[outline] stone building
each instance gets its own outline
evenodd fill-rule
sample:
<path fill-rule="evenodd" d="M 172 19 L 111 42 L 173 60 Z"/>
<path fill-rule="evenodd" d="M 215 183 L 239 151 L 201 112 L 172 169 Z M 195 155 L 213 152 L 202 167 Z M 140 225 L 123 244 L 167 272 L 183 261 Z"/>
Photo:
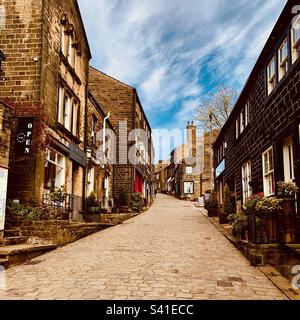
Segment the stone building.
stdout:
<path fill-rule="evenodd" d="M 251 195 L 263 192 L 265 196 L 277 195 L 276 183 L 280 181 L 293 182 L 300 188 L 300 90 L 300 17 L 293 14 L 295 5 L 300 1 L 288 1 L 252 71 L 228 120 L 225 124 L 214 146 L 215 180 L 216 188 L 218 192 L 220 205 L 223 205 L 223 195 L 224 185 L 227 184 L 236 197 L 238 205 L 245 202 Z M 300 211 L 298 200 L 298 216 Z"/>
<path fill-rule="evenodd" d="M 170 164 L 166 171 L 168 175 L 167 180 L 167 187 L 168 193 L 173 194 L 182 199 L 197 200 L 207 192 L 211 190 L 212 171 L 211 156 L 212 152 L 211 139 L 215 139 L 216 131 L 213 131 L 212 134 L 205 132 L 198 136 L 197 135 L 197 127 L 193 122 L 189 122 L 186 129 L 187 131 L 187 143 L 179 146 L 171 153 Z"/>
<path fill-rule="evenodd" d="M 86 96 L 89 66 L 91 55 L 87 38 L 78 5 L 76 0 L 61 1 L 55 0 L 18 1 L 10 0 L 2 0 L 6 15 L 5 24 L 0 31 L 0 45 L 6 57 L 2 67 L 5 74 L 5 79 L 0 88 L 0 98 L 8 102 L 13 107 L 14 125 L 12 129 L 12 138 L 10 164 L 9 189 L 9 196 L 23 203 L 27 203 L 33 199 L 41 200 L 56 187 L 64 187 L 69 196 L 69 204 L 71 212 L 71 218 L 78 218 L 84 195 L 86 156 L 85 125 L 87 102 Z"/>
<path fill-rule="evenodd" d="M 158 164 L 156 165 L 155 170 L 155 188 L 157 192 L 167 193 L 167 172 L 166 168 L 168 167 L 170 163 L 167 161 L 160 160 Z"/>
<path fill-rule="evenodd" d="M 100 105 L 93 96 L 89 90 L 88 92 L 88 109 L 87 132 L 87 168 L 86 191 L 86 197 L 89 197 L 93 192 L 96 196 L 97 200 L 101 204 L 101 208 L 106 210 L 111 211 L 114 204 L 113 201 L 113 160 L 114 162 L 113 146 L 110 142 L 114 140 L 115 131 L 109 119 L 110 114 L 105 114 Z M 103 139 L 103 134 L 107 137 L 112 134 L 111 139 Z M 102 143 L 105 140 L 106 144 Z"/>
<path fill-rule="evenodd" d="M 110 112 L 110 120 L 116 132 L 116 163 L 114 166 L 114 184 L 113 189 L 115 201 L 118 201 L 120 194 L 124 191 L 127 195 L 128 201 L 135 192 L 141 192 L 149 205 L 153 194 L 153 148 L 150 125 L 148 121 L 137 93 L 136 89 L 129 86 L 91 67 L 89 75 L 89 87 L 91 92 L 106 113 Z"/>

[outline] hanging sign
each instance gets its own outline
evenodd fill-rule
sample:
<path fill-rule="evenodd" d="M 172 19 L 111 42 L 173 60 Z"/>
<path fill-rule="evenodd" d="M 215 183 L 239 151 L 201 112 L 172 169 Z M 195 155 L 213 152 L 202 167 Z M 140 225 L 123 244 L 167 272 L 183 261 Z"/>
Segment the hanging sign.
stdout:
<path fill-rule="evenodd" d="M 16 156 L 30 156 L 31 152 L 32 142 L 33 126 L 34 122 L 34 118 L 19 118 L 18 123 L 16 139 L 16 143 L 15 152 Z"/>
<path fill-rule="evenodd" d="M 5 217 L 6 205 L 7 193 L 7 189 L 8 173 L 8 169 L 2 168 L 0 166 L 0 231 L 4 231 Z"/>

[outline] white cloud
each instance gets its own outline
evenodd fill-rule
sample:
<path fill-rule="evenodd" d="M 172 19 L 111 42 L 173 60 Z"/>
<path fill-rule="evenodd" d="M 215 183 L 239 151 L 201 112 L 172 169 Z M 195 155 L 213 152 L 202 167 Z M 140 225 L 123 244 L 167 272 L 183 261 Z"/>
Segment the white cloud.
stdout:
<path fill-rule="evenodd" d="M 137 88 L 144 107 L 153 126 L 160 125 L 163 117 L 165 117 L 164 127 L 182 127 L 186 125 L 182 121 L 192 114 L 192 108 L 205 92 L 212 89 L 211 82 L 225 82 L 235 85 L 240 89 L 245 82 L 278 16 L 287 0 L 241 0 L 237 1 L 227 0 L 205 0 L 201 1 L 193 0 L 126 0 L 79 0 L 80 7 L 84 18 L 92 50 L 94 66 L 115 77 Z"/>

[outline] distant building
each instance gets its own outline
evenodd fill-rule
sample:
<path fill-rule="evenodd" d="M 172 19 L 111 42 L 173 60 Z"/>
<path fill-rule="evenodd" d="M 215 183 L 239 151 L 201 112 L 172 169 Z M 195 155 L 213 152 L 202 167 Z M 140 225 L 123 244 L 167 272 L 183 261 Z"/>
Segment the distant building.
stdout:
<path fill-rule="evenodd" d="M 155 189 L 159 192 L 167 193 L 167 173 L 166 169 L 169 165 L 170 163 L 167 161 L 160 160 L 158 164 L 156 165 L 155 170 Z"/>
<path fill-rule="evenodd" d="M 201 136 L 197 137 L 197 129 L 193 122 L 187 124 L 187 143 L 177 147 L 171 154 L 170 164 L 167 169 L 167 192 L 180 198 L 194 201 L 203 196 L 207 192 L 211 190 L 212 184 L 212 163 L 211 161 L 212 157 L 211 138 L 215 139 L 217 132 L 213 130 L 212 134 L 208 133 L 203 133 Z"/>

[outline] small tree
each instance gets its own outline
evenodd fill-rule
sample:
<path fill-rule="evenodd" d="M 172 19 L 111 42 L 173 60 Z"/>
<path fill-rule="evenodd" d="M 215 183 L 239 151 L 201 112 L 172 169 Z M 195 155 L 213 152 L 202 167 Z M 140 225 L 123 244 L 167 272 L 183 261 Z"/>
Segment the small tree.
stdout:
<path fill-rule="evenodd" d="M 235 199 L 231 194 L 231 192 L 229 187 L 226 183 L 224 190 L 224 212 L 227 214 L 235 214 L 236 210 L 235 205 Z"/>
<path fill-rule="evenodd" d="M 213 190 L 210 195 L 209 204 L 209 208 L 216 208 L 218 207 L 217 196 L 216 192 L 217 191 Z"/>
<path fill-rule="evenodd" d="M 195 109 L 195 113 L 194 117 L 199 123 L 199 125 L 202 129 L 207 130 L 221 129 L 229 117 L 230 114 L 236 101 L 237 93 L 235 89 L 229 86 L 225 85 L 220 85 L 215 91 L 209 94 L 204 98 L 200 102 L 199 106 Z"/>

